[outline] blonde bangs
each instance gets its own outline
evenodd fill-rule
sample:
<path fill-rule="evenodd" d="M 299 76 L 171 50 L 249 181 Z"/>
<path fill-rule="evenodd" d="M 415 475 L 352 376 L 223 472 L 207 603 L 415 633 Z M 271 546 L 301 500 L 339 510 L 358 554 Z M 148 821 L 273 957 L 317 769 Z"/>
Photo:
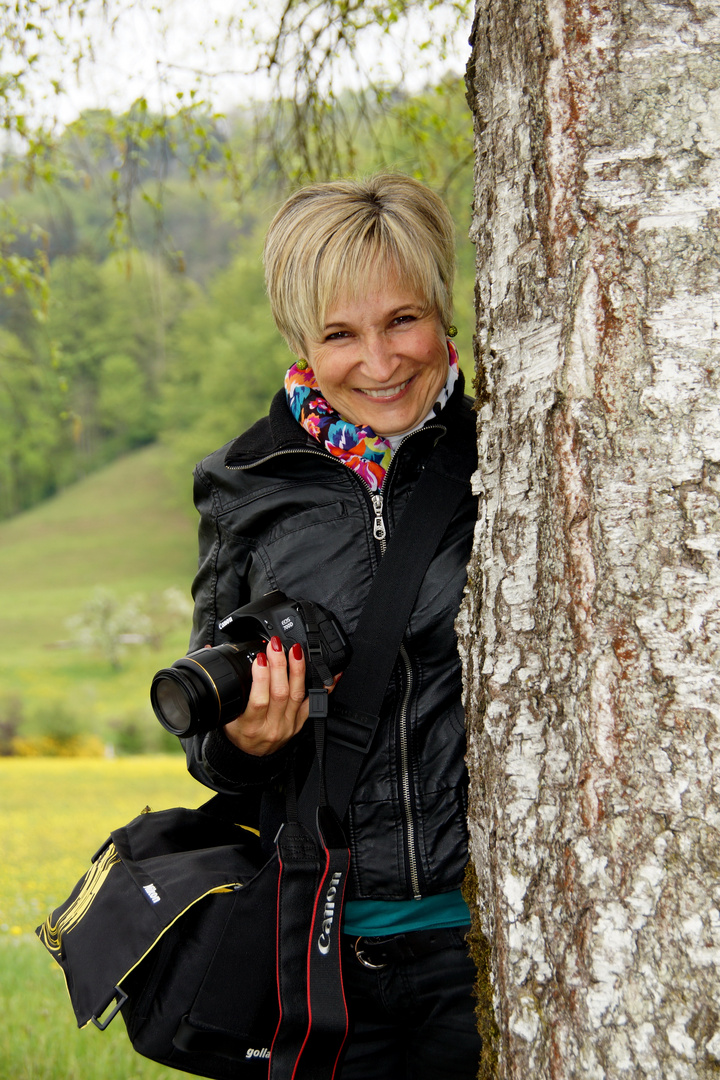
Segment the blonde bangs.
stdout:
<path fill-rule="evenodd" d="M 295 354 L 302 355 L 309 340 L 321 340 L 329 308 L 341 297 L 355 300 L 366 292 L 371 282 L 380 275 L 411 288 L 428 310 L 436 310 L 446 328 L 451 323 L 454 268 L 454 233 L 452 219 L 439 197 L 417 181 L 399 174 L 374 177 L 365 183 L 346 181 L 312 185 L 295 193 L 279 211 L 269 229 L 264 252 L 267 291 L 278 328 Z"/>
<path fill-rule="evenodd" d="M 438 277 L 432 265 L 418 253 L 418 244 L 409 245 L 401 243 L 405 238 L 387 234 L 367 238 L 365 243 L 352 247 L 341 242 L 326 250 L 317 271 L 316 288 L 319 326 L 324 324 L 328 308 L 341 296 L 353 300 L 360 297 L 371 281 L 382 280 L 393 281 L 407 287 L 419 297 L 425 307 L 443 311 L 446 304 L 445 290 L 438 296 Z"/>

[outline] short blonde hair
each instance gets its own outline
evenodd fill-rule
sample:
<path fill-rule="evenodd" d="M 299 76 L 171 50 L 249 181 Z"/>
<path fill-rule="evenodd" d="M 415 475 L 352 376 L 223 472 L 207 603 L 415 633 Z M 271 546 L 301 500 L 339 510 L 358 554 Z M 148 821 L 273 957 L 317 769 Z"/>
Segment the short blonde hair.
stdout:
<path fill-rule="evenodd" d="M 277 212 L 268 230 L 264 250 L 266 286 L 275 322 L 293 352 L 301 356 L 309 339 L 321 340 L 328 308 L 339 295 L 356 299 L 377 269 L 396 274 L 400 281 L 413 287 L 429 310 L 436 310 L 446 330 L 451 324 L 455 261 L 454 224 L 445 203 L 425 185 L 403 174 L 380 174 L 363 181 L 342 180 L 311 184 L 296 191 Z"/>

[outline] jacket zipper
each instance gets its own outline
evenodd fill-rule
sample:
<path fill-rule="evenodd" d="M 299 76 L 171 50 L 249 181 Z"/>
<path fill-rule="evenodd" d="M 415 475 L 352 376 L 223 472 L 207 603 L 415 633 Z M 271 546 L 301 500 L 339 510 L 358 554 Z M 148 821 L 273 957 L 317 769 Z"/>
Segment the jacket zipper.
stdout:
<path fill-rule="evenodd" d="M 412 665 L 403 639 L 399 651 L 404 670 L 405 684 L 399 715 L 400 775 L 401 794 L 410 880 L 414 899 L 421 899 L 417 852 L 417 834 L 415 818 L 413 813 L 411 791 L 410 760 L 409 706 L 413 685 Z M 384 555 L 387 545 L 387 534 L 384 516 L 384 490 L 390 476 L 397 452 L 406 440 L 402 440 L 396 449 L 379 491 L 373 493 L 362 478 L 354 473 L 364 489 L 368 491 L 374 512 L 373 535 L 380 547 L 380 558 Z M 295 450 L 277 451 L 247 466 L 225 466 L 230 469 L 245 470 L 287 453 L 305 453 L 321 456 L 327 461 L 329 455 L 322 451 L 308 448 L 299 448 Z M 438 430 L 444 430 L 443 426 L 437 425 Z"/>
<path fill-rule="evenodd" d="M 381 548 L 381 558 L 384 553 L 386 537 L 386 531 L 383 516 L 383 496 L 379 493 L 371 494 L 371 499 L 375 513 L 375 517 L 373 527 L 373 532 L 374 538 L 380 542 Z"/>
<path fill-rule="evenodd" d="M 409 750 L 409 706 L 413 685 L 412 665 L 403 640 L 398 651 L 403 664 L 405 681 L 399 716 L 400 777 L 403 812 L 410 879 L 414 899 L 421 899 L 417 857 L 416 825 L 412 807 Z M 383 517 L 383 496 L 379 493 L 370 495 L 376 515 L 374 526 L 374 536 L 380 542 L 381 558 L 387 546 L 386 533 Z"/>
<path fill-rule="evenodd" d="M 411 661 L 403 638 L 399 650 L 404 672 L 404 686 L 399 715 L 400 786 L 410 882 L 414 899 L 421 899 L 417 851 L 417 831 L 411 792 L 409 707 L 414 681 Z M 369 492 L 375 515 L 372 533 L 379 544 L 381 559 L 387 547 L 387 533 L 384 518 L 384 490 L 388 481 L 397 452 L 406 440 L 402 440 L 398 446 L 378 492 Z"/>

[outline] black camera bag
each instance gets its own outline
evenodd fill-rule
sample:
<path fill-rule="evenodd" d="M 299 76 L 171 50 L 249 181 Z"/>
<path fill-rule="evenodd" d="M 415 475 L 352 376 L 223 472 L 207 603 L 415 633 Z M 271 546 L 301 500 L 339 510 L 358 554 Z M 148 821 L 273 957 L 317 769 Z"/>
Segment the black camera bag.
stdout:
<path fill-rule="evenodd" d="M 94 1022 L 102 1031 L 121 1010 L 133 1047 L 143 1055 L 176 1068 L 223 1080 L 241 1076 L 330 1077 L 345 1037 L 347 1022 L 340 972 L 339 918 L 328 919 L 328 910 L 340 912 L 350 853 L 335 818 L 327 808 L 319 811 L 317 837 L 295 821 L 282 825 L 270 860 L 263 852 L 257 831 L 224 819 L 216 808 L 224 799 L 218 796 L 197 810 L 181 808 L 143 814 L 113 833 L 64 905 L 54 911 L 37 933 L 63 969 L 79 1027 Z M 271 1050 L 274 1068 L 268 1075 Z"/>
<path fill-rule="evenodd" d="M 63 969 L 79 1027 L 92 1022 L 102 1030 L 121 1012 L 134 1048 L 143 1055 L 186 1072 L 224 1080 L 264 1077 L 274 1080 L 333 1080 L 348 1030 L 340 962 L 340 931 L 349 853 L 339 821 L 344 815 L 364 756 L 372 741 L 385 691 L 412 607 L 429 562 L 469 484 L 468 468 L 456 456 L 436 447 L 401 517 L 381 561 L 352 642 L 354 655 L 331 699 L 331 717 L 314 717 L 317 758 L 297 804 L 291 784 L 289 821 L 281 827 L 269 860 L 260 842 L 256 819 L 243 821 L 243 798 L 217 796 L 197 810 L 181 808 L 143 814 L 114 831 L 66 902 L 50 915 L 36 933 Z M 384 650 L 377 652 L 376 626 L 384 627 Z M 227 819 L 227 803 L 235 806 L 234 818 Z M 443 469 L 433 467 L 438 455 L 443 459 Z"/>

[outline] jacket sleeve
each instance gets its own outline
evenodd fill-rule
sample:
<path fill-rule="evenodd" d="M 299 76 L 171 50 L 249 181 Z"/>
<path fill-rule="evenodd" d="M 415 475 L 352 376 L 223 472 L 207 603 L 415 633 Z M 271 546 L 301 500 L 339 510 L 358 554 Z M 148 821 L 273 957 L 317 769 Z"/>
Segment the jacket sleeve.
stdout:
<path fill-rule="evenodd" d="M 214 730 L 205 735 L 200 735 L 184 740 L 188 770 L 194 778 L 213 790 L 226 794 L 233 794 L 249 789 L 265 788 L 280 778 L 290 767 L 301 732 L 276 753 L 260 757 L 245 753 L 229 741 L 222 730 Z"/>
<path fill-rule="evenodd" d="M 238 569 L 223 542 L 222 531 L 218 523 L 218 500 L 214 485 L 199 465 L 194 476 L 194 501 L 200 516 L 198 568 L 192 590 L 195 603 L 189 652 L 218 644 L 224 639 L 216 633 L 216 621 L 244 602 L 238 578 Z M 270 784 L 286 771 L 293 756 L 295 739 L 274 754 L 262 757 L 246 754 L 229 741 L 221 729 L 183 740 L 189 771 L 194 778 L 217 792 L 235 793 L 250 787 L 255 788 Z"/>
<path fill-rule="evenodd" d="M 207 645 L 215 645 L 215 627 L 217 619 L 217 591 L 220 548 L 220 532 L 218 526 L 215 492 L 211 482 L 203 472 L 201 466 L 197 466 L 194 476 L 194 502 L 200 516 L 198 536 L 199 542 L 198 568 L 193 582 L 192 593 L 195 603 L 191 636 L 188 651 L 192 652 Z"/>

